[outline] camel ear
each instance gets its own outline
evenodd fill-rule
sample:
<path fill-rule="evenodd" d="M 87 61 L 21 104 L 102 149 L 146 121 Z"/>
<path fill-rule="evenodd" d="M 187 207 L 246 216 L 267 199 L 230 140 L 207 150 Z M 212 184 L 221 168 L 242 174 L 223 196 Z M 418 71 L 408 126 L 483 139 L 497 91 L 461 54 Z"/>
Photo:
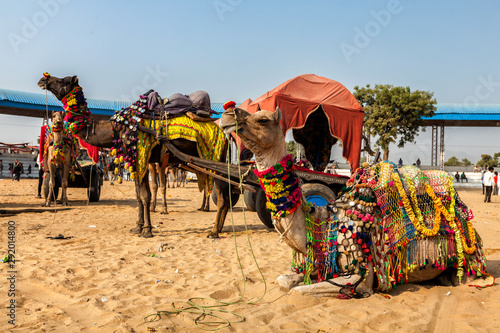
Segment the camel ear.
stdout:
<path fill-rule="evenodd" d="M 278 123 L 280 122 L 282 115 L 281 111 L 279 107 L 276 107 L 274 114 L 274 120 Z"/>
<path fill-rule="evenodd" d="M 71 80 L 72 83 L 78 85 L 78 77 L 77 76 L 73 76 Z"/>

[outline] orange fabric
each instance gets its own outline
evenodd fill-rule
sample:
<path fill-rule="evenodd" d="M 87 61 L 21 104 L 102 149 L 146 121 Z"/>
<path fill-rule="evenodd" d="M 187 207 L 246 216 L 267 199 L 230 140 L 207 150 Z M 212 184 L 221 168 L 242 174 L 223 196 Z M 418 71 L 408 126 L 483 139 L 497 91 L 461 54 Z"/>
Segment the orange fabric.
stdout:
<path fill-rule="evenodd" d="M 78 142 L 81 148 L 85 149 L 87 152 L 87 154 L 92 160 L 95 164 L 98 164 L 99 160 L 99 148 L 95 146 L 89 144 L 83 141 L 80 137 L 76 136 L 78 138 Z"/>
<path fill-rule="evenodd" d="M 46 135 L 47 125 L 43 125 L 45 126 L 41 126 L 40 140 L 39 153 L 39 165 L 42 166 L 44 159 L 44 151 Z"/>
<path fill-rule="evenodd" d="M 282 112 L 281 124 L 284 134 L 290 129 L 301 128 L 305 125 L 308 115 L 314 111 L 321 105 L 329 121 L 330 134 L 342 141 L 343 149 L 342 155 L 347 159 L 351 166 L 352 171 L 359 167 L 364 111 L 350 91 L 338 82 L 311 74 L 303 74 L 285 82 L 253 101 L 248 100 L 238 107 L 246 110 L 250 113 L 254 113 L 259 110 L 265 110 L 274 111 L 278 106 Z"/>

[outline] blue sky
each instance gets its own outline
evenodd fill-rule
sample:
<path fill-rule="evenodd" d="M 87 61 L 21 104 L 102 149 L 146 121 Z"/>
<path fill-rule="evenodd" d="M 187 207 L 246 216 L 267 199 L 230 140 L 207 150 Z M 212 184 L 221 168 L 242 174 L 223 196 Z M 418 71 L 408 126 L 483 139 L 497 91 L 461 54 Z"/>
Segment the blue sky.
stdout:
<path fill-rule="evenodd" d="M 36 92 L 42 92 L 36 85 L 44 70 L 56 76 L 78 75 L 87 98 L 132 100 L 143 90 L 154 89 L 166 97 L 177 92 L 188 94 L 199 89 L 208 91 L 213 102 L 253 99 L 296 75 L 312 73 L 339 81 L 352 91 L 354 86 L 378 83 L 407 86 L 415 89 L 432 91 L 438 103 L 462 103 L 473 100 L 487 104 L 500 104 L 500 24 L 498 18 L 500 3 L 493 1 L 321 1 L 269 0 L 93 1 L 60 0 L 16 1 L 0 0 L 0 88 Z M 499 151 L 497 129 L 450 129 L 446 131 L 447 157 L 478 159 L 481 146 L 488 153 Z M 2 116 L 0 120 L 0 142 L 36 141 L 40 120 Z M 402 151 L 392 147 L 390 158 L 396 160 L 401 156 L 410 162 L 417 151 L 421 160 L 430 162 L 430 131 Z M 484 87 L 484 80 L 492 82 L 489 87 Z M 483 94 L 476 94 L 481 83 Z"/>

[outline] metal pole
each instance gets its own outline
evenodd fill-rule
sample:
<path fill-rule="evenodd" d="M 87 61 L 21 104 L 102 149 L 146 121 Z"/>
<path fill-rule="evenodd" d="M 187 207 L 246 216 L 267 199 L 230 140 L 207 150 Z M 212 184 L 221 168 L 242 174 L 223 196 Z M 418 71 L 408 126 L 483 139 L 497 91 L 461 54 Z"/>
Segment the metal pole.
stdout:
<path fill-rule="evenodd" d="M 440 170 L 444 170 L 444 165 L 445 151 L 444 136 L 444 132 L 445 128 L 444 124 L 441 124 L 440 143 Z"/>
<path fill-rule="evenodd" d="M 437 166 L 437 127 L 436 125 L 432 125 L 432 137 L 431 156 L 431 166 Z"/>

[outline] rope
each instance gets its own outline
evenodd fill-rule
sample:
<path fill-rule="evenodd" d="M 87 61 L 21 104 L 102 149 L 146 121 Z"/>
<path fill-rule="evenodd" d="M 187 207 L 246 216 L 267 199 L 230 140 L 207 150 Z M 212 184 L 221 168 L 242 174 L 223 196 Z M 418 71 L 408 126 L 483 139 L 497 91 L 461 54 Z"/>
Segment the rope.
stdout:
<path fill-rule="evenodd" d="M 261 297 L 254 301 L 242 302 L 244 296 L 246 291 L 246 279 L 241 261 L 239 255 L 236 237 L 232 205 L 231 190 L 231 186 L 229 186 L 229 192 L 230 212 L 236 256 L 242 276 L 243 284 L 243 290 L 241 295 L 237 300 L 230 302 L 226 302 L 211 298 L 196 297 L 191 298 L 187 301 L 188 307 L 182 308 L 177 308 L 173 301 L 171 304 L 172 310 L 168 311 L 159 311 L 143 318 L 144 322 L 151 322 L 161 319 L 161 315 L 177 314 L 184 312 L 198 314 L 194 321 L 195 326 L 206 331 L 217 331 L 230 326 L 231 324 L 245 321 L 245 317 L 237 313 L 222 309 L 222 307 L 238 304 L 254 304 L 262 300 L 267 292 L 267 287 L 266 280 L 259 266 L 252 247 L 249 235 L 243 201 L 242 202 L 242 208 L 244 220 L 245 230 L 251 254 L 264 283 L 264 291 Z M 239 183 L 240 195 L 242 195 L 243 190 L 242 186 L 243 180 L 241 176 L 241 170 L 239 156 L 239 150 L 237 159 L 240 184 Z M 213 312 L 218 312 L 230 314 L 240 319 L 235 321 L 231 321 Z M 195 303 L 194 300 L 207 300 L 219 303 L 215 305 L 200 305 Z M 228 180 L 230 180 L 230 164 L 231 148 L 229 143 L 228 148 Z M 209 321 L 203 320 L 208 317 L 219 319 L 219 321 Z M 214 328 L 205 327 L 208 325 L 219 325 Z M 237 132 L 237 123 L 236 130 Z"/>

